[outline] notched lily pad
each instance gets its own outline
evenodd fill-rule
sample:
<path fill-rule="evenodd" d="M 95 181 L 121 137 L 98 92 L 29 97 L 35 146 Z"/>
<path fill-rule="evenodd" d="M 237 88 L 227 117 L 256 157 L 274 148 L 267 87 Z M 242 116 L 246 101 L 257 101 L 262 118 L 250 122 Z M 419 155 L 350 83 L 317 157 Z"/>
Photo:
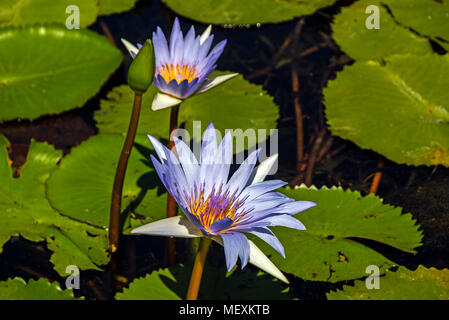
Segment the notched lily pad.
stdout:
<path fill-rule="evenodd" d="M 36 280 L 31 279 L 27 282 L 21 278 L 15 278 L 0 282 L 0 300 L 76 300 L 71 289 L 62 290 L 57 282 L 52 283 L 43 278 Z"/>
<path fill-rule="evenodd" d="M 99 15 L 108 15 L 112 14 L 119 13 L 132 9 L 137 1 L 138 0 L 98 0 L 98 4 L 100 9 Z"/>
<path fill-rule="evenodd" d="M 0 30 L 0 103 L 2 107 L 0 111 L 0 121 L 22 118 L 33 119 L 45 114 L 54 114 L 84 105 L 88 99 L 95 95 L 109 76 L 119 65 L 122 59 L 122 54 L 103 37 L 89 30 L 69 30 L 61 26 L 36 26 L 23 28 L 8 28 Z"/>
<path fill-rule="evenodd" d="M 406 27 L 397 23 L 380 1 L 365 0 L 361 0 L 347 7 L 343 7 L 341 13 L 335 16 L 335 20 L 332 26 L 334 32 L 333 36 L 341 49 L 354 59 L 358 61 L 374 59 L 381 60 L 382 58 L 396 54 L 410 54 L 419 55 L 432 53 L 432 49 L 428 39 L 416 34 Z M 379 29 L 368 29 L 366 26 L 366 20 L 374 13 L 366 14 L 367 7 L 374 5 L 379 9 Z"/>
<path fill-rule="evenodd" d="M 326 295 L 329 300 L 449 300 L 449 269 L 440 270 L 433 268 L 428 269 L 421 265 L 414 271 L 409 270 L 404 267 L 399 267 L 397 271 L 387 271 L 386 275 L 378 278 L 378 288 L 368 289 L 365 281 L 356 281 L 354 286 L 344 285 L 343 290 L 333 291 Z M 368 279 L 371 285 L 374 283 L 375 279 Z"/>
<path fill-rule="evenodd" d="M 93 23 L 96 19 L 99 9 L 96 0 L 41 0 L 2 0 L 0 4 L 0 27 L 15 26 L 22 26 L 38 24 L 48 24 L 57 23 L 63 25 L 74 11 L 66 9 L 70 6 L 77 6 L 80 14 L 80 26 L 85 27 Z"/>
<path fill-rule="evenodd" d="M 275 227 L 271 228 L 278 237 L 285 248 L 286 259 L 282 258 L 279 254 L 262 242 L 255 239 L 267 254 L 271 254 L 271 259 L 281 270 L 307 280 L 336 282 L 346 280 L 360 278 L 367 275 L 365 272 L 368 265 L 377 265 L 382 273 L 394 263 L 378 252 L 357 240 L 362 239 L 370 240 L 384 244 L 409 253 L 415 253 L 415 248 L 421 245 L 422 235 L 414 221 L 411 214 L 402 214 L 401 209 L 382 203 L 382 200 L 372 194 L 364 197 L 358 192 L 334 187 L 330 189 L 323 187 L 322 189 L 308 188 L 303 185 L 295 189 L 280 189 L 282 193 L 297 200 L 306 200 L 316 202 L 317 206 L 294 216 L 305 225 L 306 230 L 302 231 L 281 227 Z"/>
<path fill-rule="evenodd" d="M 116 168 L 125 137 L 117 134 L 100 134 L 90 138 L 79 146 L 72 148 L 71 153 L 62 160 L 58 169 L 54 171 L 47 184 L 47 192 L 48 198 L 53 207 L 71 218 L 89 223 L 98 227 L 105 229 L 109 226 L 109 218 L 112 189 Z M 123 229 L 131 228 L 130 218 L 133 218 L 132 227 L 166 217 L 166 192 L 153 168 L 149 156 L 152 151 L 148 137 L 138 136 L 135 143 L 129 160 L 123 189 L 122 210 L 123 218 L 128 217 Z"/>
<path fill-rule="evenodd" d="M 209 123 L 213 122 L 215 127 L 224 134 L 225 129 L 240 130 L 244 133 L 249 130 L 255 133 L 259 144 L 264 142 L 271 134 L 270 130 L 275 129 L 278 116 L 278 108 L 271 97 L 260 86 L 249 83 L 240 75 L 214 88 L 196 96 L 187 99 L 180 104 L 179 119 L 179 124 L 184 126 L 188 131 L 190 138 L 194 137 L 198 141 Z M 132 104 L 134 99 L 132 90 L 125 86 L 121 86 L 113 89 L 108 95 L 108 99 L 101 102 L 101 109 L 95 113 L 95 119 L 100 133 L 126 133 L 128 127 Z M 169 130 L 170 108 L 157 111 L 151 111 L 151 104 L 157 89 L 152 87 L 144 95 L 141 116 L 139 121 L 138 134 L 147 134 L 168 139 Z M 246 148 L 255 146 L 256 141 L 250 140 L 247 136 L 241 144 L 235 148 L 236 152 L 240 152 Z M 223 72 L 213 72 L 211 77 L 224 74 Z M 259 129 L 266 130 L 259 133 Z"/>
<path fill-rule="evenodd" d="M 290 299 L 293 297 L 287 292 L 289 288 L 284 288 L 283 284 L 276 279 L 261 272 L 255 272 L 247 268 L 242 271 L 235 271 L 228 274 L 224 268 L 217 268 L 206 265 L 203 276 L 207 281 L 202 280 L 198 300 L 209 300 L 213 299 L 220 300 L 277 300 Z M 191 272 L 191 268 L 180 266 L 168 269 L 161 269 L 150 274 L 143 278 L 139 278 L 134 280 L 126 290 L 116 295 L 116 299 L 121 300 L 176 300 L 183 299 L 187 293 Z"/>
<path fill-rule="evenodd" d="M 416 0 L 385 0 L 384 2 L 393 13 L 394 16 L 400 23 L 409 27 L 421 34 L 431 38 L 447 49 L 449 49 L 449 2 L 446 0 L 432 0 L 428 1 Z"/>
<path fill-rule="evenodd" d="M 324 90 L 327 120 L 333 134 L 352 141 L 363 148 L 371 149 L 398 163 L 410 165 L 449 165 L 449 92 L 447 88 L 447 80 L 449 76 L 449 57 L 433 55 L 419 56 L 400 55 L 388 58 L 385 65 L 374 61 L 360 62 L 345 68 L 329 86 Z"/>
<path fill-rule="evenodd" d="M 273 23 L 285 21 L 293 19 L 294 17 L 311 14 L 319 9 L 333 4 L 336 0 L 322 0 L 306 1 L 284 0 L 248 0 L 244 1 L 236 0 L 211 1 L 205 0 L 192 0 L 188 2 L 181 0 L 163 0 L 163 2 L 176 12 L 191 19 L 199 21 L 203 23 L 224 24 L 244 24 Z"/>
<path fill-rule="evenodd" d="M 75 265 L 82 269 L 100 269 L 99 266 L 107 263 L 107 250 L 106 231 L 68 218 L 58 213 L 51 207 L 46 198 L 45 183 L 61 156 L 61 152 L 55 150 L 49 145 L 32 141 L 26 163 L 21 169 L 19 178 L 13 178 L 6 148 L 8 144 L 4 138 L 0 136 L 0 174 L 2 182 L 0 186 L 0 210 L 2 214 L 2 228 L 0 228 L 0 247 L 13 236 L 20 235 L 31 241 L 47 241 L 48 248 L 53 252 L 50 260 L 55 266 L 55 270 L 65 277 L 67 265 Z M 97 235 L 96 237 L 86 237 L 86 233 Z"/>

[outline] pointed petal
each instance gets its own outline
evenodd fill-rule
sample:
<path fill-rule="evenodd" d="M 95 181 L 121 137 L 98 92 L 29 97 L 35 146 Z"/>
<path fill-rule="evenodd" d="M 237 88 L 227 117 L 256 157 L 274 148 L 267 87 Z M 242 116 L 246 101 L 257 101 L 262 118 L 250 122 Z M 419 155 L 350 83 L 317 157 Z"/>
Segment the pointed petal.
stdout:
<path fill-rule="evenodd" d="M 278 210 L 276 210 L 276 212 L 281 213 L 286 213 L 292 215 L 294 215 L 298 213 L 308 209 L 316 206 L 317 205 L 315 202 L 309 201 L 294 201 L 296 202 L 287 203 L 280 206 Z"/>
<path fill-rule="evenodd" d="M 249 178 L 255 166 L 260 149 L 257 149 L 251 153 L 234 173 L 230 179 L 227 184 L 228 189 L 231 194 L 236 194 L 236 195 L 240 194 L 247 184 Z"/>
<path fill-rule="evenodd" d="M 197 94 L 204 92 L 222 83 L 238 75 L 238 73 L 234 73 L 230 74 L 219 76 L 205 83 L 202 88 L 200 88 L 197 92 Z"/>
<path fill-rule="evenodd" d="M 158 92 L 153 100 L 152 105 L 152 110 L 155 111 L 169 107 L 171 107 L 181 103 L 183 101 L 180 99 L 178 99 L 163 93 Z"/>
<path fill-rule="evenodd" d="M 288 284 L 290 283 L 282 273 L 254 243 L 250 240 L 248 240 L 250 248 L 250 255 L 249 262 L 262 270 L 267 273 Z"/>
<path fill-rule="evenodd" d="M 249 180 L 251 185 L 252 184 L 258 183 L 263 181 L 269 173 L 272 168 L 277 161 L 278 159 L 278 154 L 275 154 L 266 159 L 255 168 Z"/>
<path fill-rule="evenodd" d="M 212 25 L 209 25 L 206 29 L 202 34 L 200 38 L 200 44 L 201 46 L 208 37 L 209 39 L 210 33 L 211 35 Z"/>
<path fill-rule="evenodd" d="M 176 137 L 174 137 L 175 146 L 179 159 L 184 171 L 189 188 L 194 188 L 194 183 L 197 177 L 199 169 L 200 168 L 197 160 L 195 156 L 188 146 L 181 140 Z"/>
<path fill-rule="evenodd" d="M 248 186 L 244 189 L 239 197 L 240 198 L 247 197 L 245 201 L 248 202 L 259 197 L 260 196 L 279 188 L 280 188 L 286 185 L 288 183 L 280 180 L 267 180 L 269 181 L 265 181 L 254 184 Z M 282 198 L 277 197 L 277 199 L 281 200 Z M 280 204 L 278 201 L 278 205 L 282 204 L 282 201 Z M 266 200 L 264 197 L 262 201 Z"/>
<path fill-rule="evenodd" d="M 139 49 L 131 43 L 125 39 L 123 38 L 121 38 L 121 40 L 123 44 L 126 48 L 131 56 L 134 58 L 137 54 L 139 51 Z"/>
<path fill-rule="evenodd" d="M 265 227 L 261 227 L 259 228 L 254 228 L 244 232 L 248 232 L 254 234 L 274 248 L 275 250 L 281 254 L 284 259 L 285 259 L 285 253 L 283 245 L 281 243 L 271 230 Z"/>
<path fill-rule="evenodd" d="M 225 253 L 227 268 L 229 272 L 235 265 L 238 257 L 240 257 L 242 269 L 246 265 L 249 259 L 250 249 L 247 237 L 242 233 L 224 233 L 219 235 L 223 241 L 223 245 Z"/>
<path fill-rule="evenodd" d="M 282 273 L 254 243 L 250 240 L 248 240 L 249 246 L 249 263 L 250 263 L 276 278 L 288 284 L 290 283 Z M 221 237 L 217 236 L 212 239 L 217 242 L 223 246 L 223 241 Z"/>
<path fill-rule="evenodd" d="M 136 234 L 143 234 L 157 236 L 169 236 L 186 238 L 203 237 L 202 233 L 196 228 L 192 224 L 186 217 L 182 216 L 176 216 L 174 217 L 168 218 L 156 221 L 139 227 L 132 230 L 131 233 Z"/>

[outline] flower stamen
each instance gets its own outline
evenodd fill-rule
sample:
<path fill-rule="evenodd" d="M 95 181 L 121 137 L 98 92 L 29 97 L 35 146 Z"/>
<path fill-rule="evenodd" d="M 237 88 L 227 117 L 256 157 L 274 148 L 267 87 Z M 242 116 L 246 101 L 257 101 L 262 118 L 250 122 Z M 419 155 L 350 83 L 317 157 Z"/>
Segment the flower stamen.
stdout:
<path fill-rule="evenodd" d="M 179 64 L 174 65 L 172 64 L 163 64 L 159 70 L 158 69 L 158 74 L 162 76 L 167 83 L 175 79 L 178 84 L 185 80 L 189 83 L 197 78 L 196 67 L 184 64 L 180 66 Z"/>

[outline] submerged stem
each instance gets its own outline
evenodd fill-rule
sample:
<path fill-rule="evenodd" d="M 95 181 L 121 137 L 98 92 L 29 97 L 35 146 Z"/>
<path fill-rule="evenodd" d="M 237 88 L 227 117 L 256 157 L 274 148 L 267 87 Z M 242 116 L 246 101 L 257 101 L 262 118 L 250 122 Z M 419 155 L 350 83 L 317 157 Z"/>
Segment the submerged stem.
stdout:
<path fill-rule="evenodd" d="M 121 152 L 115 175 L 112 194 L 110 213 L 109 236 L 109 248 L 113 254 L 118 250 L 120 231 L 120 220 L 121 204 L 123 184 L 128 161 L 132 148 L 136 134 L 142 102 L 142 93 L 138 92 L 135 92 L 134 103 L 127 134 L 124 145 Z"/>
<path fill-rule="evenodd" d="M 207 255 L 208 250 L 211 243 L 211 239 L 203 237 L 200 242 L 197 254 L 195 260 L 194 265 L 191 276 L 188 290 L 186 300 L 197 300 L 199 290 L 202 276 Z"/>

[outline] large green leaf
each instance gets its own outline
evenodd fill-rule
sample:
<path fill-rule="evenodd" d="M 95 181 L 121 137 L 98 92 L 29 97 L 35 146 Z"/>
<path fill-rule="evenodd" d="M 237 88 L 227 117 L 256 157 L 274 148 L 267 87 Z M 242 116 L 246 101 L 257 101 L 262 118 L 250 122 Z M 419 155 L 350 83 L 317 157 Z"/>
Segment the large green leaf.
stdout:
<path fill-rule="evenodd" d="M 181 300 L 181 297 L 169 288 L 165 283 L 170 282 L 173 284 L 178 286 L 177 281 L 169 269 L 161 269 L 150 274 L 143 278 L 136 279 L 130 284 L 129 288 L 125 289 L 122 293 L 117 293 L 115 298 L 118 300 Z"/>
<path fill-rule="evenodd" d="M 328 88 L 324 90 L 327 120 L 333 134 L 352 141 L 361 147 L 371 149 L 396 162 L 411 165 L 432 165 L 441 164 L 449 167 L 449 92 L 447 88 L 447 80 L 449 76 L 449 57 L 432 55 L 426 56 L 407 56 L 394 56 L 386 60 L 386 65 L 371 61 L 358 63 L 348 67 L 338 75 L 337 80 L 330 82 Z"/>
<path fill-rule="evenodd" d="M 2 0 L 0 4 L 0 27 L 11 26 L 19 26 L 39 24 L 50 23 L 54 23 L 65 24 L 66 20 L 72 12 L 66 13 L 66 8 L 72 5 L 76 5 L 79 9 L 80 15 L 80 26 L 83 27 L 87 26 L 93 23 L 96 19 L 99 9 L 96 1 L 92 0 L 6 0 Z"/>
<path fill-rule="evenodd" d="M 248 0 L 244 1 L 236 0 L 192 0 L 188 1 L 178 0 L 163 0 L 163 2 L 176 12 L 191 19 L 204 23 L 221 24 L 244 24 L 273 23 L 286 21 L 298 16 L 311 14 L 321 8 L 329 6 L 333 4 L 336 0 L 321 0 L 307 1 L 285 0 Z"/>
<path fill-rule="evenodd" d="M 48 248 L 54 252 L 51 257 L 51 261 L 55 266 L 55 270 L 66 277 L 65 273 L 67 265 L 76 265 L 81 269 L 98 269 L 99 265 L 106 264 L 108 260 L 106 251 L 107 245 L 106 234 L 104 230 L 70 219 L 56 212 L 47 201 L 45 191 L 45 183 L 60 157 L 61 152 L 55 150 L 47 144 L 32 142 L 27 161 L 20 171 L 20 178 L 13 178 L 6 149 L 8 143 L 0 136 L 0 176 L 2 182 L 0 186 L 0 211 L 2 215 L 2 222 L 0 230 L 0 247 L 11 237 L 20 235 L 32 241 L 47 241 Z"/>
<path fill-rule="evenodd" d="M 390 206 L 382 203 L 381 199 L 373 195 L 362 197 L 360 193 L 333 187 L 332 189 L 323 188 L 319 190 L 313 187 L 308 189 L 303 185 L 295 189 L 281 189 L 282 193 L 297 200 L 306 200 L 316 202 L 317 206 L 295 216 L 299 220 L 305 225 L 306 230 L 302 231 L 281 227 L 270 228 L 278 236 L 285 249 L 286 259 L 282 258 L 278 253 L 259 240 L 255 240 L 267 254 L 272 254 L 271 259 L 282 270 L 307 280 L 311 280 L 335 282 L 363 277 L 367 275 L 365 271 L 368 265 L 377 265 L 382 272 L 392 265 L 391 261 L 376 251 L 356 240 L 358 239 L 371 240 L 408 252 L 415 253 L 414 249 L 420 245 L 422 236 L 410 214 L 401 214 L 401 209 Z"/>
<path fill-rule="evenodd" d="M 276 128 L 276 121 L 278 117 L 278 108 L 274 103 L 272 98 L 260 86 L 251 84 L 244 80 L 242 76 L 238 76 L 210 90 L 187 99 L 180 104 L 179 123 L 184 125 L 189 132 L 197 141 L 201 138 L 196 132 L 202 133 L 211 121 L 224 134 L 225 129 L 240 129 L 244 132 L 248 129 L 254 129 L 257 135 L 259 129 L 266 129 L 266 136 L 262 134 L 258 136 L 259 143 L 264 142 L 270 134 L 270 129 Z M 101 102 L 101 110 L 96 112 L 95 118 L 100 133 L 126 133 L 128 126 L 134 95 L 131 89 L 126 86 L 121 86 L 114 89 L 108 95 L 108 99 Z M 143 105 L 137 134 L 150 134 L 168 139 L 170 110 L 151 111 L 151 104 L 156 90 L 153 86 L 143 97 Z M 201 121 L 199 130 L 193 130 L 193 121 Z M 245 139 L 245 146 L 251 147 L 255 144 Z M 243 151 L 244 146 L 236 148 L 237 152 Z M 223 73 L 214 72 L 212 77 Z"/>
<path fill-rule="evenodd" d="M 137 1 L 138 0 L 99 0 L 100 11 L 99 14 L 102 15 L 106 15 L 123 12 L 132 9 Z"/>
<path fill-rule="evenodd" d="M 429 42 L 426 38 L 418 36 L 407 28 L 395 22 L 393 18 L 385 8 L 381 5 L 380 1 L 363 0 L 355 3 L 348 7 L 343 7 L 341 13 L 336 16 L 333 24 L 334 38 L 342 50 L 356 60 L 380 59 L 395 54 L 422 54 L 431 53 L 432 49 Z M 365 13 L 366 9 L 370 5 L 376 5 L 379 9 L 379 29 L 368 29 L 364 23 L 370 15 Z"/>
<path fill-rule="evenodd" d="M 327 293 L 328 300 L 449 300 L 449 269 L 439 270 L 432 268 L 428 269 L 423 266 L 419 266 L 415 271 L 411 271 L 403 267 L 394 272 L 388 270 L 385 276 L 379 278 L 379 289 L 367 289 L 365 281 L 355 281 L 355 286 L 349 286 L 345 285 L 343 290 Z"/>
<path fill-rule="evenodd" d="M 51 283 L 47 280 L 42 278 L 38 280 L 30 279 L 27 284 L 22 278 L 16 278 L 1 282 L 0 283 L 0 300 L 76 300 L 73 295 L 73 291 L 69 289 L 63 290 L 59 287 L 59 284 L 55 282 Z"/>
<path fill-rule="evenodd" d="M 438 41 L 440 44 L 449 49 L 449 2 L 445 0 L 385 0 L 384 2 L 392 11 L 395 18 L 402 24 L 412 28 L 421 34 L 430 37 L 434 40 Z"/>
<path fill-rule="evenodd" d="M 202 279 L 199 295 L 200 300 L 209 300 L 213 299 L 220 300 L 270 300 L 291 299 L 292 297 L 278 280 L 261 272 L 255 272 L 247 268 L 242 271 L 235 271 L 231 273 L 227 273 L 225 269 L 206 266 Z M 182 299 L 187 293 L 191 272 L 190 268 L 180 266 L 170 269 L 161 269 L 143 278 L 136 279 L 130 284 L 129 288 L 116 295 L 116 299 L 121 300 L 175 300 Z"/>
<path fill-rule="evenodd" d="M 93 32 L 86 30 L 69 30 L 63 27 L 51 26 L 37 26 L 33 27 L 15 29 L 11 28 L 0 30 L 0 102 L 2 106 L 0 110 L 0 121 L 18 118 L 25 118 L 32 119 L 44 114 L 55 114 L 76 107 L 81 107 L 90 98 L 97 93 L 101 86 L 118 66 L 122 59 L 121 53 L 104 38 Z"/>
<path fill-rule="evenodd" d="M 110 205 L 114 178 L 117 164 L 124 141 L 124 136 L 116 134 L 100 134 L 89 139 L 71 150 L 71 154 L 63 159 L 58 169 L 54 171 L 47 184 L 47 192 L 48 198 L 53 207 L 64 214 L 77 220 L 85 221 L 93 225 L 103 228 L 107 228 L 109 224 Z M 137 220 L 126 223 L 125 229 L 130 228 L 130 223 L 134 226 L 149 222 L 153 219 L 160 219 L 166 216 L 166 196 L 165 189 L 160 183 L 149 158 L 151 144 L 146 137 L 138 136 L 134 145 L 128 164 L 123 190 L 122 209 L 127 216 L 131 216 Z"/>

